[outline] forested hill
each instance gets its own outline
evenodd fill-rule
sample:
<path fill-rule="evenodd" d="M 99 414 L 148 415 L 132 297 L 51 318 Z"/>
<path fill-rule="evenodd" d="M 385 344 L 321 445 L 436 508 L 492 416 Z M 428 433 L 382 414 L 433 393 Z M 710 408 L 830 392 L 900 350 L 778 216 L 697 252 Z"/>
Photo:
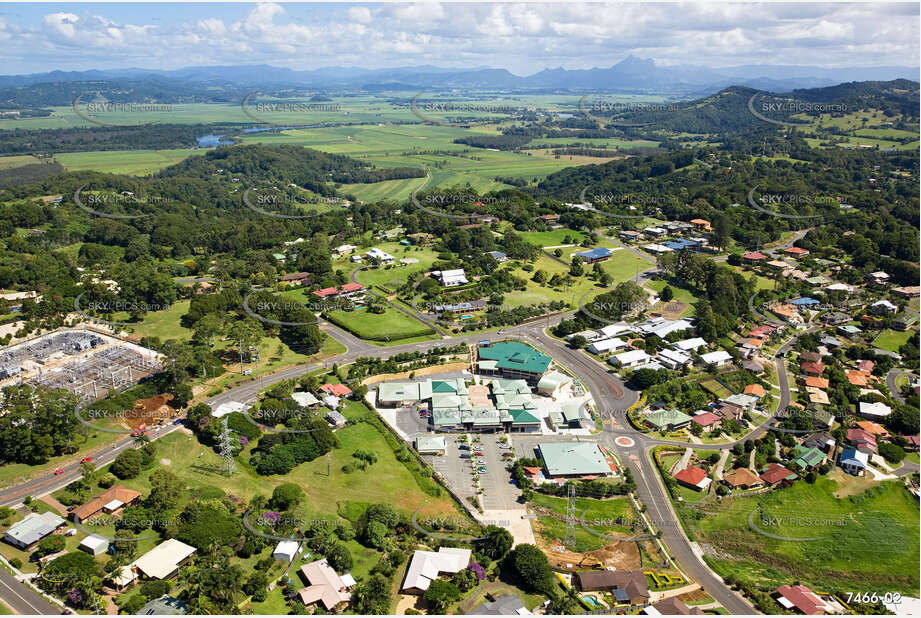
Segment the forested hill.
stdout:
<path fill-rule="evenodd" d="M 344 155 L 329 154 L 297 146 L 282 146 L 248 145 L 213 149 L 201 157 L 191 157 L 158 173 L 158 178 L 196 177 L 205 178 L 221 174 L 227 174 L 259 180 L 264 183 L 293 183 L 322 195 L 333 195 L 329 181 L 340 183 L 359 183 L 425 176 L 422 168 L 373 168 L 362 162 Z"/>
<path fill-rule="evenodd" d="M 605 112 L 591 112 L 597 117 L 638 125 L 648 124 L 650 129 L 663 129 L 678 132 L 698 134 L 723 134 L 765 127 L 765 121 L 753 115 L 749 107 L 750 100 L 757 111 L 765 110 L 764 115 L 781 122 L 803 122 L 795 117 L 800 114 L 816 117 L 819 111 L 795 111 L 790 105 L 809 103 L 850 111 L 876 110 L 891 116 L 902 114 L 908 121 L 918 122 L 919 84 L 908 80 L 896 80 L 888 82 L 852 82 L 825 88 L 795 90 L 788 94 L 778 95 L 746 87 L 734 86 L 701 99 L 644 107 L 634 110 Z M 588 101 L 585 106 L 591 111 L 591 105 Z"/>

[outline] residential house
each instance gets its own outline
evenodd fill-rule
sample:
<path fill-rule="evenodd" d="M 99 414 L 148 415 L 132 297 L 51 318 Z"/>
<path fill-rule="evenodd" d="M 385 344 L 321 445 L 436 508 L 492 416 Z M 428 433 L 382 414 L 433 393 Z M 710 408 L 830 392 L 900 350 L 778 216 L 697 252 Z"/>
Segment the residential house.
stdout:
<path fill-rule="evenodd" d="M 432 275 L 438 279 L 444 287 L 454 287 L 468 284 L 464 269 L 453 269 L 455 270 L 437 271 L 433 271 Z"/>
<path fill-rule="evenodd" d="M 574 573 L 579 587 L 583 592 L 600 591 L 610 591 L 615 598 L 621 597 L 625 602 L 635 605 L 644 605 L 651 599 L 645 574 L 641 570 L 629 571 L 625 570 L 611 571 L 606 570 L 602 571 L 585 571 Z M 617 595 L 614 591 L 623 591 L 624 594 Z"/>
<path fill-rule="evenodd" d="M 471 550 L 441 546 L 438 552 L 416 550 L 408 566 L 401 592 L 422 595 L 429 587 L 430 583 L 443 574 L 454 574 L 466 568 L 470 562 Z"/>
<path fill-rule="evenodd" d="M 339 383 L 334 384 L 330 383 L 325 383 L 319 388 L 323 392 L 338 397 L 344 397 L 352 394 L 352 390 L 343 384 Z"/>
<path fill-rule="evenodd" d="M 820 615 L 834 612 L 833 607 L 813 592 L 808 587 L 801 585 L 786 585 L 778 587 L 775 593 L 777 602 L 786 610 L 791 611 L 795 610 L 799 613 L 807 615 Z"/>
<path fill-rule="evenodd" d="M 701 337 L 696 337 L 678 341 L 672 344 L 674 348 L 683 352 L 696 351 L 700 348 L 707 346 L 707 342 Z"/>
<path fill-rule="evenodd" d="M 758 398 L 752 395 L 742 394 L 734 394 L 723 399 L 724 402 L 730 404 L 740 407 L 744 411 L 749 412 L 753 412 L 758 401 Z"/>
<path fill-rule="evenodd" d="M 586 350 L 594 354 L 604 354 L 618 351 L 627 347 L 627 343 L 619 338 L 614 337 L 606 339 L 596 340 L 586 347 Z"/>
<path fill-rule="evenodd" d="M 881 424 L 871 421 L 861 421 L 856 423 L 857 427 L 871 434 L 875 437 L 881 439 L 888 439 L 890 436 L 889 432 Z"/>
<path fill-rule="evenodd" d="M 732 362 L 733 358 L 729 353 L 723 350 L 717 350 L 717 351 L 706 353 L 700 356 L 702 361 L 705 365 L 715 365 L 719 367 L 726 365 Z"/>
<path fill-rule="evenodd" d="M 808 436 L 803 440 L 802 445 L 808 448 L 816 448 L 826 453 L 830 453 L 834 449 L 836 442 L 834 438 L 829 434 L 825 432 L 818 432 Z"/>
<path fill-rule="evenodd" d="M 853 447 L 848 447 L 843 449 L 839 457 L 839 465 L 843 471 L 854 476 L 861 476 L 865 474 L 869 460 L 869 454 L 861 451 Z"/>
<path fill-rule="evenodd" d="M 629 242 L 635 242 L 643 239 L 644 235 L 640 232 L 632 230 L 623 230 L 618 233 L 619 239 Z"/>
<path fill-rule="evenodd" d="M 685 352 L 679 350 L 665 349 L 658 353 L 657 358 L 660 363 L 669 369 L 676 370 L 693 364 L 693 360 L 691 356 Z"/>
<path fill-rule="evenodd" d="M 881 402 L 859 402 L 858 407 L 858 414 L 864 418 L 877 419 L 885 418 L 891 414 L 891 407 Z"/>
<path fill-rule="evenodd" d="M 709 221 L 702 219 L 696 218 L 689 221 L 695 230 L 706 232 L 711 232 L 712 230 L 711 225 Z"/>
<path fill-rule="evenodd" d="M 745 263 L 752 264 L 760 262 L 760 261 L 767 260 L 769 256 L 756 251 L 748 253 L 742 255 L 742 258 Z"/>
<path fill-rule="evenodd" d="M 136 505 L 141 501 L 141 493 L 121 485 L 114 485 L 99 495 L 73 510 L 71 514 L 71 519 L 76 522 L 85 521 L 103 513 L 111 515 L 119 513 L 124 507 Z"/>
<path fill-rule="evenodd" d="M 345 576 L 340 577 L 328 563 L 326 559 L 322 559 L 303 565 L 300 570 L 301 575 L 310 584 L 298 591 L 299 598 L 306 607 L 321 603 L 328 612 L 341 605 L 349 602 L 352 594 L 348 591 L 350 584 L 354 585 L 354 581 L 349 574 L 347 583 Z"/>
<path fill-rule="evenodd" d="M 761 480 L 768 486 L 773 486 L 781 483 L 785 483 L 796 479 L 797 475 L 783 466 L 777 463 L 771 463 L 760 475 Z"/>
<path fill-rule="evenodd" d="M 810 252 L 808 250 L 798 247 L 793 246 L 786 249 L 785 248 L 783 252 L 792 257 L 799 258 L 807 256 Z"/>
<path fill-rule="evenodd" d="M 351 282 L 339 286 L 331 287 L 315 290 L 313 294 L 323 299 L 332 298 L 351 298 L 363 295 L 365 291 L 365 287 L 360 284 Z"/>
<path fill-rule="evenodd" d="M 167 579 L 177 574 L 179 569 L 188 562 L 196 551 L 195 548 L 176 539 L 171 538 L 161 543 L 129 565 L 130 569 L 137 574 L 150 579 Z"/>
<path fill-rule="evenodd" d="M 651 227 L 646 227 L 643 231 L 647 236 L 654 237 L 663 237 L 668 233 L 667 230 L 661 227 L 649 226 Z"/>
<path fill-rule="evenodd" d="M 713 413 L 719 416 L 724 420 L 741 421 L 744 415 L 744 410 L 737 405 L 722 401 L 718 401 L 712 408 Z"/>
<path fill-rule="evenodd" d="M 743 389 L 743 394 L 748 395 L 754 397 L 759 400 L 766 394 L 765 388 L 760 384 L 749 384 Z"/>
<path fill-rule="evenodd" d="M 847 430 L 847 440 L 861 452 L 871 453 L 875 453 L 877 449 L 876 437 L 872 434 L 860 428 L 855 427 Z"/>
<path fill-rule="evenodd" d="M 42 539 L 66 526 L 65 520 L 55 513 L 49 511 L 44 513 L 29 513 L 21 520 L 11 526 L 3 535 L 3 540 L 12 545 L 22 550 L 30 550 Z"/>
<path fill-rule="evenodd" d="M 903 298 L 915 298 L 921 296 L 921 286 L 902 286 L 898 287 L 892 287 L 892 293 Z"/>
<path fill-rule="evenodd" d="M 499 263 L 503 263 L 507 261 L 508 257 L 506 253 L 499 251 L 490 251 L 486 253 Z"/>
<path fill-rule="evenodd" d="M 675 480 L 680 484 L 696 491 L 701 491 L 707 488 L 713 480 L 707 476 L 707 472 L 696 466 L 688 466 L 674 475 Z"/>
<path fill-rule="evenodd" d="M 389 253 L 385 252 L 378 248 L 371 248 L 365 255 L 366 258 L 378 260 L 381 264 L 387 264 L 395 262 L 395 257 Z"/>
<path fill-rule="evenodd" d="M 877 315 L 884 315 L 897 313 L 898 309 L 898 306 L 888 300 L 882 299 L 871 304 L 868 310 Z"/>
<path fill-rule="evenodd" d="M 723 480 L 731 489 L 749 489 L 763 486 L 763 482 L 760 478 L 747 468 L 738 468 L 729 473 L 724 473 Z"/>
<path fill-rule="evenodd" d="M 794 461 L 803 469 L 812 469 L 824 463 L 826 458 L 825 453 L 819 449 L 814 447 L 806 447 L 802 445 L 797 445 L 794 450 L 795 454 Z"/>
<path fill-rule="evenodd" d="M 298 272 L 296 273 L 291 273 L 283 275 L 279 277 L 279 282 L 284 283 L 301 283 L 308 286 L 312 278 L 309 272 Z"/>
<path fill-rule="evenodd" d="M 691 423 L 698 425 L 707 430 L 717 429 L 723 420 L 719 417 L 711 412 L 703 412 L 705 413 L 695 415 L 691 419 Z"/>
<path fill-rule="evenodd" d="M 615 355 L 608 361 L 614 365 L 623 368 L 633 368 L 650 362 L 651 358 L 644 350 L 630 350 L 630 351 Z"/>
<path fill-rule="evenodd" d="M 822 376 L 824 370 L 824 366 L 822 362 L 815 362 L 807 361 L 801 363 L 801 370 L 808 376 Z"/>
<path fill-rule="evenodd" d="M 866 277 L 867 281 L 873 284 L 879 285 L 883 285 L 887 284 L 891 276 L 883 271 L 874 271 L 876 272 L 869 273 Z"/>

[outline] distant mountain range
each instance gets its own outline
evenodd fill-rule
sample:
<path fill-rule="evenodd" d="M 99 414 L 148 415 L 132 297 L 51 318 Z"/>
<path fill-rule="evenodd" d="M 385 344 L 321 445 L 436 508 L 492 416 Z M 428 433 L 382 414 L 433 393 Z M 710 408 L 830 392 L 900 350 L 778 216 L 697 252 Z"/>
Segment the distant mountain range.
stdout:
<path fill-rule="evenodd" d="M 652 60 L 630 56 L 610 67 L 574 70 L 560 68 L 543 70 L 528 76 L 517 76 L 504 69 L 482 67 L 461 69 L 421 66 L 378 69 L 347 67 L 329 67 L 312 70 L 298 70 L 262 65 L 191 67 L 167 71 L 140 69 L 95 70 L 75 72 L 56 71 L 25 75 L 0 76 L 0 88 L 19 88 L 49 83 L 58 83 L 157 79 L 157 81 L 219 85 L 233 89 L 244 87 L 277 89 L 286 88 L 379 90 L 416 89 L 455 89 L 564 90 L 590 92 L 656 93 L 689 96 L 711 94 L 729 86 L 744 86 L 777 93 L 798 89 L 823 87 L 851 81 L 887 81 L 901 78 L 919 82 L 919 68 L 893 66 L 879 67 L 829 68 L 810 66 L 752 65 L 716 68 L 695 65 L 659 66 Z"/>

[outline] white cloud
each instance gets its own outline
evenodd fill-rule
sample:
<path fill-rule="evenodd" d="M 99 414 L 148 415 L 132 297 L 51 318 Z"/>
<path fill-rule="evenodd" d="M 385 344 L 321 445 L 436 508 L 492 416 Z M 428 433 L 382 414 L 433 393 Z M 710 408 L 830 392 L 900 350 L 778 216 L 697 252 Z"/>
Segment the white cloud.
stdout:
<path fill-rule="evenodd" d="M 225 12 L 216 4 L 212 15 L 183 19 L 183 4 L 147 5 L 128 23 L 107 9 L 114 5 L 94 4 L 91 12 L 47 12 L 37 27 L 8 16 L 0 23 L 1 57 L 5 66 L 28 67 L 32 70 L 107 68 L 129 66 L 169 69 L 196 64 L 243 64 L 262 63 L 300 68 L 349 65 L 375 68 L 427 63 L 449 67 L 491 66 L 526 75 L 550 67 L 583 68 L 611 66 L 630 54 L 655 60 L 658 65 L 701 64 L 720 66 L 747 64 L 813 64 L 827 66 L 917 65 L 919 48 L 917 5 L 872 4 L 762 3 L 603 4 L 595 3 L 444 3 L 430 1 L 392 5 L 257 4 L 243 12 L 236 9 Z"/>

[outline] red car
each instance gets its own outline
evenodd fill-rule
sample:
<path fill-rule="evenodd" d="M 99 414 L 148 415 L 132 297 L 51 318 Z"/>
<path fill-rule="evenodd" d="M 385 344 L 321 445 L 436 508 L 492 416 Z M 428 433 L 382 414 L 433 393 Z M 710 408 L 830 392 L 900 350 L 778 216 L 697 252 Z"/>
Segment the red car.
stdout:
<path fill-rule="evenodd" d="M 61 468 L 54 471 L 54 475 L 60 475 L 64 473 L 64 469 L 62 468 Z"/>
<path fill-rule="evenodd" d="M 87 457 L 84 457 L 80 462 L 81 464 L 91 462 L 93 459 L 92 455 Z"/>

